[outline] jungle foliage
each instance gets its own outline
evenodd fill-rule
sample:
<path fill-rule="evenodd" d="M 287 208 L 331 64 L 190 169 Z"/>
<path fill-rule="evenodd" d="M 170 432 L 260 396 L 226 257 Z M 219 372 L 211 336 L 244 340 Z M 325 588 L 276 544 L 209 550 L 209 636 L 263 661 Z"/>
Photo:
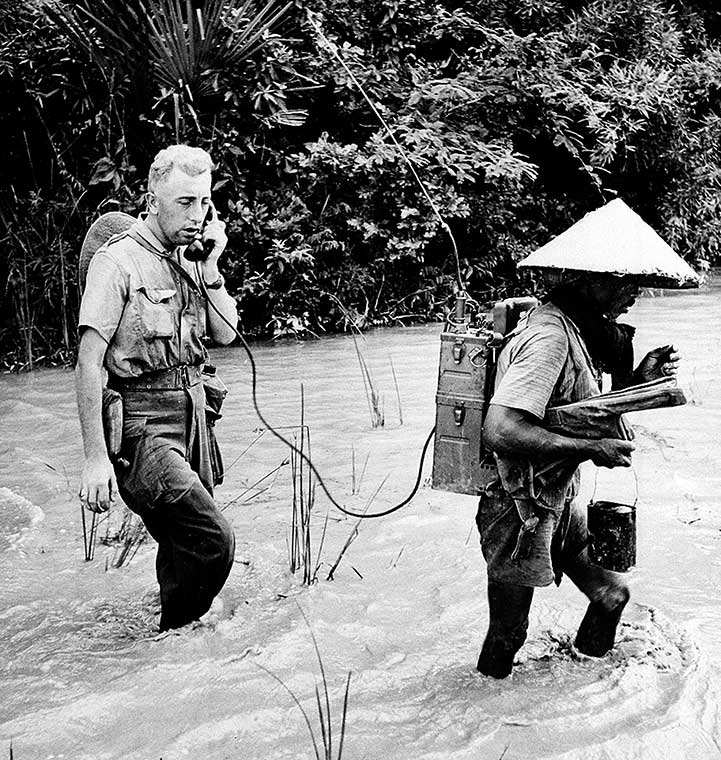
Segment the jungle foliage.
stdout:
<path fill-rule="evenodd" d="M 329 46 L 328 40 L 363 86 L 423 180 L 426 191 L 457 239 L 463 278 L 477 300 L 506 295 L 518 287 L 513 262 L 604 201 L 620 195 L 690 261 L 720 260 L 721 14 L 710 0 L 303 0 L 263 4 L 237 0 L 0 0 L 0 127 L 6 137 L 0 203 L 2 310 L 0 350 L 6 366 L 31 366 L 40 359 L 64 361 L 73 356 L 78 303 L 77 254 L 85 229 L 98 213 L 117 208 L 137 214 L 149 163 L 159 147 L 177 140 L 207 147 L 217 162 L 214 193 L 232 239 L 226 259 L 227 278 L 239 301 L 243 330 L 258 336 L 298 335 L 439 317 L 447 309 L 456 281 L 452 243 L 397 148 Z"/>

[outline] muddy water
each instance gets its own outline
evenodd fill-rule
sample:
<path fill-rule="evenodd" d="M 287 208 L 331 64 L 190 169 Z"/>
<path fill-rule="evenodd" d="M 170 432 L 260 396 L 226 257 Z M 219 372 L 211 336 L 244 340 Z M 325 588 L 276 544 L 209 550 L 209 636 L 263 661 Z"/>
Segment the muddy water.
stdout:
<path fill-rule="evenodd" d="M 269 670 L 291 689 L 307 712 L 320 743 L 314 688 L 320 677 L 305 613 L 322 652 L 333 719 L 333 744 L 337 752 L 345 678 L 352 671 L 343 757 L 452 760 L 486 758 L 707 758 L 720 757 L 719 662 L 721 655 L 721 392 L 717 377 L 721 367 L 721 287 L 717 282 L 701 291 L 641 300 L 628 319 L 638 325 L 637 353 L 673 340 L 685 356 L 680 380 L 691 402 L 684 408 L 636 414 L 639 543 L 637 568 L 628 575 L 634 600 L 613 653 L 597 661 L 578 656 L 570 645 L 585 605 L 569 582 L 536 594 L 528 640 L 511 679 L 495 683 L 473 671 L 485 624 L 485 573 L 472 523 L 475 499 L 423 488 L 411 506 L 391 516 L 361 524 L 330 581 L 325 578 L 357 524 L 335 512 L 318 493 L 312 527 L 319 581 L 308 589 L 288 572 L 287 546 L 292 496 L 285 450 L 261 430 L 249 407 L 249 364 L 239 348 L 216 351 L 214 358 L 231 392 L 218 430 L 230 473 L 218 496 L 238 534 L 236 565 L 223 595 L 224 612 L 207 625 L 157 639 L 152 545 L 143 545 L 130 563 L 116 570 L 117 546 L 98 543 L 94 561 L 85 563 L 76 489 L 82 454 L 70 371 L 55 370 L 0 378 L 0 758 L 13 740 L 14 758 L 314 758 L 312 743 L 299 708 Z M 353 339 L 339 336 L 314 343 L 257 346 L 260 402 L 270 420 L 291 435 L 299 420 L 301 385 L 314 458 L 338 500 L 360 510 L 382 484 L 370 512 L 403 497 L 414 481 L 421 446 L 433 423 L 439 325 L 375 332 L 361 346 L 383 398 L 386 425 L 373 430 Z M 603 472 L 598 480 L 597 496 L 622 501 L 636 498 L 631 474 Z M 98 532 L 110 538 L 120 525 L 120 506 Z M 397 374 L 400 410 L 390 363 Z M 587 476 L 584 497 L 589 496 L 593 478 Z"/>

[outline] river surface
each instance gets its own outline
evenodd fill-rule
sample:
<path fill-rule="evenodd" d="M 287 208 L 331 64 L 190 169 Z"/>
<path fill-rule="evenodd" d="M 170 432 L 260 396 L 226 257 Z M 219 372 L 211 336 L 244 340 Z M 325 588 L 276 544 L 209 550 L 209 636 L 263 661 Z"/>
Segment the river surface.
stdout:
<path fill-rule="evenodd" d="M 116 568 L 119 549 L 112 541 L 124 514 L 120 504 L 100 527 L 94 560 L 85 562 L 81 517 L 76 492 L 82 457 L 71 371 L 58 369 L 0 378 L 0 757 L 37 758 L 172 760 L 179 758 L 256 760 L 316 757 L 296 696 L 321 744 L 315 688 L 322 681 L 310 631 L 322 657 L 332 718 L 332 756 L 337 757 L 346 677 L 351 670 L 343 759 L 494 760 L 501 758 L 694 758 L 721 758 L 720 672 L 721 648 L 721 283 L 716 281 L 697 291 L 642 298 L 627 319 L 637 325 L 637 354 L 672 341 L 684 355 L 680 381 L 690 402 L 686 407 L 637 413 L 634 467 L 638 482 L 638 564 L 628 575 L 633 597 L 613 652 L 597 661 L 578 655 L 570 644 L 586 604 L 569 581 L 536 593 L 529 634 L 511 678 L 499 682 L 479 676 L 474 668 L 486 624 L 485 571 L 473 523 L 476 499 L 432 490 L 426 481 L 411 505 L 391 516 L 359 524 L 335 511 L 317 491 L 310 536 L 319 580 L 309 588 L 287 570 L 293 479 L 285 448 L 266 433 L 250 408 L 250 364 L 240 347 L 214 351 L 214 360 L 231 391 L 217 429 L 229 472 L 217 495 L 237 533 L 236 565 L 222 594 L 223 609 L 202 625 L 163 637 L 156 636 L 157 608 L 153 542 L 142 544 L 130 562 Z M 384 402 L 385 427 L 373 429 L 354 341 L 350 336 L 253 347 L 259 369 L 259 401 L 268 419 L 291 436 L 299 423 L 301 388 L 314 461 L 338 499 L 354 509 L 374 511 L 402 499 L 414 483 L 421 447 L 433 424 L 440 325 L 374 331 L 358 342 Z M 603 471 L 598 479 L 597 497 L 621 501 L 635 498 L 631 473 Z M 589 498 L 593 478 L 587 470 L 583 498 Z M 349 539 L 332 581 L 326 577 Z"/>

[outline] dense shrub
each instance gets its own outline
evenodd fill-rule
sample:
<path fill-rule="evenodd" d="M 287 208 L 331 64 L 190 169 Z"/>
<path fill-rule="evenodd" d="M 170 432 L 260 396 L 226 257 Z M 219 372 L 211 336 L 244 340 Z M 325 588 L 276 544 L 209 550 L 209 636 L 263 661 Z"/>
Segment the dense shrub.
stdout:
<path fill-rule="evenodd" d="M 215 193 L 232 238 L 225 269 L 238 297 L 244 329 L 258 335 L 307 334 L 442 316 L 458 281 L 452 234 L 458 249 L 461 277 L 476 298 L 486 299 L 515 290 L 514 262 L 589 210 L 620 194 L 686 258 L 719 261 L 719 90 L 721 62 L 719 13 L 711 3 L 652 0 L 361 0 L 312 0 L 310 21 L 300 1 L 286 12 L 284 21 L 263 35 L 264 47 L 234 58 L 195 46 L 179 70 L 161 44 L 150 65 L 136 54 L 153 43 L 153 26 L 129 29 L 128 17 L 142 5 L 111 0 L 26 0 L 18 4 L 1 0 L 0 23 L 8 44 L 0 50 L 1 125 L 10 126 L 9 160 L 11 183 L 0 196 L 9 283 L 5 294 L 0 348 L 9 362 L 28 363 L 33 354 L 71 353 L 77 304 L 74 261 L 83 230 L 97 211 L 117 207 L 136 212 L 149 160 L 159 145 L 179 139 L 207 146 L 218 162 Z M 247 18 L 229 14 L 212 29 L 220 43 L 235 47 Z M 317 29 L 330 40 L 390 127 L 402 153 Z M 176 19 L 174 50 L 199 31 L 192 19 Z M 91 16 L 100 6 L 112 15 L 120 40 L 112 39 Z M 196 4 L 206 14 L 233 3 L 205 0 Z M 85 7 L 80 30 L 67 22 L 75 9 Z M 149 7 L 159 14 L 166 0 L 151 0 Z M 181 70 L 182 87 L 166 74 Z M 408 160 L 423 181 L 423 189 L 413 178 Z"/>

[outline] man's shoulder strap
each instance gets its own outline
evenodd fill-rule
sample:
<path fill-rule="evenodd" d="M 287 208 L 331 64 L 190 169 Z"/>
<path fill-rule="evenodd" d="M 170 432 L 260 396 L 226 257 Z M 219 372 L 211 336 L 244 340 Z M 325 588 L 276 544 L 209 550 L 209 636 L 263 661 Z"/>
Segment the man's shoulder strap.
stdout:
<path fill-rule="evenodd" d="M 166 252 L 155 247 L 136 230 L 133 228 L 124 233 L 131 238 L 142 247 L 156 256 L 166 261 L 177 274 L 183 278 L 192 290 L 201 295 L 202 291 L 198 284 L 185 269 Z"/>
<path fill-rule="evenodd" d="M 548 308 L 543 309 L 541 313 L 535 314 L 534 323 L 539 324 L 553 324 L 560 325 L 565 332 L 567 336 L 569 344 L 569 354 L 575 364 L 579 367 L 585 365 L 592 370 L 594 365 L 585 343 L 577 326 L 561 309 L 553 304 L 547 304 Z M 533 317 L 529 314 L 529 319 Z"/>
<path fill-rule="evenodd" d="M 117 233 L 113 235 L 103 244 L 102 248 L 106 248 L 113 244 L 122 240 L 128 237 L 132 237 L 129 230 L 125 230 Z"/>
<path fill-rule="evenodd" d="M 530 309 L 521 316 L 516 327 L 505 336 L 501 345 L 506 346 L 515 337 L 529 327 L 546 325 L 560 328 L 567 337 L 569 345 L 569 353 L 577 364 L 581 358 L 592 367 L 592 361 L 578 329 L 572 321 L 561 309 L 550 303 L 544 303 Z"/>

